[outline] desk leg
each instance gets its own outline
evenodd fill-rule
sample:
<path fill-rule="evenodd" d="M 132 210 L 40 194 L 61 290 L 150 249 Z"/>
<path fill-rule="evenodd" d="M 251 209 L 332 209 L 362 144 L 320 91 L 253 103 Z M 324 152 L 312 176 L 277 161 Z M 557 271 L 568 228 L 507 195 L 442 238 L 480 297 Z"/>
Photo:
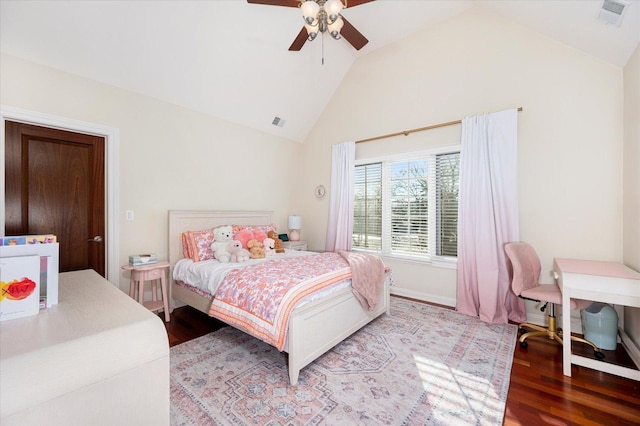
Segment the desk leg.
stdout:
<path fill-rule="evenodd" d="M 563 291 L 562 296 L 562 304 L 563 308 L 562 313 L 563 321 L 562 319 L 563 342 L 563 372 L 565 376 L 571 377 L 571 321 L 570 296 L 569 291 Z"/>

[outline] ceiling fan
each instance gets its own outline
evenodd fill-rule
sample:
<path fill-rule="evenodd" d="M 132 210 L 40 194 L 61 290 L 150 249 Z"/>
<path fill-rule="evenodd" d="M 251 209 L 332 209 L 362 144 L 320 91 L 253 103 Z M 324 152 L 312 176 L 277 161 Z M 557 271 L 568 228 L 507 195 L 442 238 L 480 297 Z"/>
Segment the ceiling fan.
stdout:
<path fill-rule="evenodd" d="M 305 20 L 305 24 L 289 48 L 288 51 L 300 51 L 307 40 L 312 41 L 319 31 L 323 33 L 328 30 L 332 37 L 336 39 L 343 38 L 349 42 L 356 50 L 360 50 L 368 43 L 368 39 L 361 34 L 351 23 L 338 13 L 334 15 L 328 15 L 324 11 L 323 7 L 328 0 L 247 0 L 248 3 L 255 4 L 269 5 L 302 8 L 303 3 L 314 3 L 320 6 L 320 18 L 324 12 L 324 20 L 321 19 L 313 25 Z M 370 2 L 375 0 L 340 0 L 344 7 L 353 7 Z M 330 21 L 332 17 L 339 18 L 343 26 L 335 31 L 327 23 L 327 19 Z"/>

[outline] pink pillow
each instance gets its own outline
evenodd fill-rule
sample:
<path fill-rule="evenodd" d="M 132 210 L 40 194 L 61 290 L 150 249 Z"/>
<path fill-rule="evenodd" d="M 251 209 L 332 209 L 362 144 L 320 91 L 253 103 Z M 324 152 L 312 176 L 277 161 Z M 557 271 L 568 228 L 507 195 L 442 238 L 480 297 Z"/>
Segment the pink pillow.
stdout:
<path fill-rule="evenodd" d="M 259 231 L 265 234 L 272 230 L 277 232 L 277 227 L 274 223 L 267 225 L 232 225 L 234 235 L 241 230 L 245 229 L 249 229 L 253 232 Z"/>
<path fill-rule="evenodd" d="M 183 232 L 181 236 L 183 258 L 187 259 L 191 257 L 189 252 L 189 248 L 187 240 L 187 233 Z"/>
<path fill-rule="evenodd" d="M 255 239 L 259 241 L 259 242 L 263 242 L 267 237 L 267 233 L 262 231 L 263 230 L 256 230 L 253 232 L 254 238 Z"/>
<path fill-rule="evenodd" d="M 242 243 L 242 247 L 245 249 L 248 249 L 247 245 L 248 241 L 254 238 L 253 236 L 253 232 L 250 230 L 245 228 L 240 230 L 236 232 L 233 238 L 233 239 L 238 241 Z"/>
<path fill-rule="evenodd" d="M 185 258 L 190 258 L 195 262 L 213 259 L 214 257 L 211 249 L 211 245 L 214 241 L 214 237 L 212 229 L 206 229 L 208 230 L 196 231 L 190 231 L 183 233 L 183 257 L 185 254 L 185 240 L 186 242 L 186 254 Z"/>
<path fill-rule="evenodd" d="M 262 243 L 267 236 L 268 235 L 260 230 L 252 229 L 255 227 L 247 227 L 237 231 L 234 236 L 233 239 L 238 241 L 242 243 L 243 248 L 248 249 L 247 244 L 249 240 L 253 239 L 257 240 Z"/>

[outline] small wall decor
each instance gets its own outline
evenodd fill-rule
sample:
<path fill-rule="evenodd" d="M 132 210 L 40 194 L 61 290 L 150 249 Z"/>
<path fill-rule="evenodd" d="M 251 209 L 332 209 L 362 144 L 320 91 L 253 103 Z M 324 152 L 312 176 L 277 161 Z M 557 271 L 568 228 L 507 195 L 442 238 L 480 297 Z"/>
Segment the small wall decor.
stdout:
<path fill-rule="evenodd" d="M 315 189 L 315 194 L 316 198 L 321 199 L 325 196 L 326 191 L 324 186 L 322 185 L 318 185 Z"/>

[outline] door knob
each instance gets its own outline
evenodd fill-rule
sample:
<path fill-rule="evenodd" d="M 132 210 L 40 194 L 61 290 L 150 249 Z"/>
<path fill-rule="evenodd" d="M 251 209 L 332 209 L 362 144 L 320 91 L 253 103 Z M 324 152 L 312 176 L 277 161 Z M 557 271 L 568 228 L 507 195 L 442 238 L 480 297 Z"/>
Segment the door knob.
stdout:
<path fill-rule="evenodd" d="M 103 240 L 104 239 L 100 236 L 96 236 L 91 239 L 86 240 L 89 242 L 101 243 Z"/>

